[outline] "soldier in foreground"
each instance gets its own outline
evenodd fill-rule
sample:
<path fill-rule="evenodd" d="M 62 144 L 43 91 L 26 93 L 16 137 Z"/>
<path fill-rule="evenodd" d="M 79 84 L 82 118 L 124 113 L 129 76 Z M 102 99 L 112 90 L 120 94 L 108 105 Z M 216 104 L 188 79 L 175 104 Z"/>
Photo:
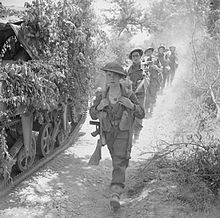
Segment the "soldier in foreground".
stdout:
<path fill-rule="evenodd" d="M 102 69 L 106 74 L 106 84 L 107 82 L 106 90 L 102 91 L 99 95 L 97 95 L 90 109 L 90 114 L 91 118 L 95 120 L 99 118 L 101 123 L 103 136 L 108 147 L 112 160 L 113 169 L 112 174 L 111 188 L 112 194 L 110 204 L 115 211 L 120 207 L 120 195 L 122 194 L 125 183 L 125 173 L 129 163 L 130 155 L 132 143 L 133 124 L 135 117 L 141 119 L 145 117 L 144 110 L 140 105 L 133 91 L 127 89 L 120 83 L 120 79 L 126 76 L 124 69 L 116 63 L 107 63 Z"/>

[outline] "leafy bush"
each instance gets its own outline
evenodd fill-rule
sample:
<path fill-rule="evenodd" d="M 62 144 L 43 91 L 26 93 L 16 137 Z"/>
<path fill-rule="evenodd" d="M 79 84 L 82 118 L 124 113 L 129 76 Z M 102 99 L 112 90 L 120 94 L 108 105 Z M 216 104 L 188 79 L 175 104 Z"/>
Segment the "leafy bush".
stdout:
<path fill-rule="evenodd" d="M 182 104 L 187 106 L 185 109 L 183 116 L 187 122 L 181 128 L 188 132 L 187 137 L 183 137 L 185 140 L 173 145 L 178 148 L 178 152 L 175 153 L 174 158 L 173 165 L 177 171 L 174 177 L 179 185 L 179 199 L 180 199 L 188 203 L 195 209 L 204 209 L 207 204 L 213 203 L 213 200 L 218 197 L 220 188 L 220 125 L 219 114 L 220 84 L 219 79 L 220 73 L 219 69 L 220 65 L 219 58 L 219 39 L 212 39 L 209 37 L 204 37 L 202 41 L 195 41 L 193 45 L 193 66 L 190 81 L 185 84 L 186 86 L 187 97 Z"/>
<path fill-rule="evenodd" d="M 9 162 L 10 156 L 7 151 L 7 146 L 5 138 L 5 127 L 10 118 L 20 106 L 25 106 L 26 110 L 35 111 L 39 119 L 48 112 L 59 108 L 61 104 L 71 103 L 74 121 L 77 122 L 79 117 L 87 108 L 90 89 L 90 80 L 91 74 L 94 70 L 95 60 L 96 55 L 94 44 L 94 38 L 96 29 L 96 25 L 93 21 L 94 15 L 91 9 L 92 0 L 79 1 L 77 0 L 67 0 L 56 2 L 50 0 L 40 1 L 35 0 L 32 4 L 26 3 L 25 6 L 27 10 L 20 14 L 23 21 L 20 34 L 30 49 L 34 60 L 22 64 L 6 65 L 0 68 L 1 74 L 1 80 L 4 80 L 3 86 L 4 90 L 0 97 L 0 101 L 4 103 L 8 106 L 5 112 L 0 114 L 1 123 L 0 144 L 0 169 L 2 166 L 5 172 L 10 171 Z M 12 12 L 3 7 L 2 9 L 4 17 L 11 15 Z M 4 58 L 5 51 L 1 53 L 1 58 Z"/>

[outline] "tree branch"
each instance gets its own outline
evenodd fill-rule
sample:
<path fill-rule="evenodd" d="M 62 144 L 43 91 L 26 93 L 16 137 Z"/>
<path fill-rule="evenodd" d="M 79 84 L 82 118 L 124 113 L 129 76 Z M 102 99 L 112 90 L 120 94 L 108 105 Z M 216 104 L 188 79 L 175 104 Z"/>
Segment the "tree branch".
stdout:
<path fill-rule="evenodd" d="M 210 94 L 213 101 L 216 107 L 217 113 L 217 118 L 216 116 L 217 120 L 220 118 L 220 107 L 216 99 L 213 89 L 211 85 L 209 85 Z"/>

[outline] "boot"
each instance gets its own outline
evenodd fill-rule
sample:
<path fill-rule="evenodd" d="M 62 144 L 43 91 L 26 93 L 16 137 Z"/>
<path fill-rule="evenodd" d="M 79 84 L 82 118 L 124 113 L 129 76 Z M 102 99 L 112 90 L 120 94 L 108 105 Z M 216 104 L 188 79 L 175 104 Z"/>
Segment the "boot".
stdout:
<path fill-rule="evenodd" d="M 117 211 L 120 207 L 120 196 L 122 193 L 122 187 L 121 187 L 118 185 L 112 185 L 111 189 L 112 193 L 110 201 L 110 204 L 114 211 Z"/>
<path fill-rule="evenodd" d="M 120 198 L 119 194 L 115 193 L 113 194 L 112 195 L 110 201 L 110 206 L 114 209 L 112 210 L 117 211 L 120 207 Z"/>

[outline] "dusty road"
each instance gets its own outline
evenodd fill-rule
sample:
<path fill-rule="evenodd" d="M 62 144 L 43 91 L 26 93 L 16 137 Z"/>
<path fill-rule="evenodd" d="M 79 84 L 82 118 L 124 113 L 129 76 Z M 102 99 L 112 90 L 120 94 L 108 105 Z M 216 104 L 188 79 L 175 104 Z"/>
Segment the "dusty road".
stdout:
<path fill-rule="evenodd" d="M 139 179 L 135 175 L 137 168 L 141 162 L 147 159 L 157 148 L 156 146 L 160 139 L 168 141 L 172 141 L 177 127 L 175 116 L 176 105 L 178 102 L 180 78 L 181 72 L 178 74 L 174 86 L 166 89 L 164 94 L 159 96 L 153 115 L 150 119 L 144 119 L 144 127 L 140 135 L 140 140 L 133 146 L 131 163 L 128 169 L 127 182 L 125 192 L 122 198 L 122 207 L 117 213 L 113 213 L 109 205 L 109 185 L 111 177 L 111 161 L 106 147 L 103 148 L 102 160 L 99 166 L 90 168 L 87 164 L 90 155 L 93 151 L 95 147 L 97 139 L 92 137 L 90 134 L 95 128 L 89 125 L 89 115 L 77 138 L 72 144 L 72 146 L 45 166 L 39 171 L 18 186 L 4 199 L 0 203 L 0 218 L 7 218 L 23 217 L 32 218 L 36 217 L 43 218 L 49 218 L 64 217 L 69 218 L 73 217 L 86 218 L 102 218 L 119 217 L 124 218 L 129 217 L 133 218 L 140 217 L 157 217 L 161 218 L 178 217 L 190 217 L 181 212 L 179 206 L 174 203 L 167 200 L 168 190 L 173 188 L 172 184 L 159 183 L 154 179 L 146 183 L 146 187 L 136 195 Z"/>
<path fill-rule="evenodd" d="M 109 200 L 109 186 L 111 175 L 111 161 L 106 147 L 103 148 L 103 157 L 100 166 L 96 167 L 89 167 L 87 164 L 89 156 L 95 148 L 96 140 L 90 134 L 94 127 L 88 124 L 90 119 L 88 116 L 76 140 L 69 149 L 57 157 L 26 181 L 23 182 L 17 187 L 1 202 L 0 209 L 0 217 L 4 218 L 19 217 L 80 217 L 84 218 L 89 217 L 99 218 L 108 217 L 115 217 L 108 204 Z M 176 87 L 167 89 L 164 95 L 159 96 L 157 105 L 152 118 L 148 119 L 144 119 L 144 127 L 140 135 L 140 140 L 133 146 L 132 158 L 130 166 L 128 170 L 128 176 L 126 192 L 123 197 L 123 204 L 122 209 L 117 213 L 121 217 L 135 217 L 133 212 L 141 213 L 144 211 L 133 211 L 132 206 L 141 198 L 128 198 L 127 194 L 132 187 L 137 182 L 132 180 L 132 173 L 137 165 L 151 154 L 159 138 L 167 139 L 175 129 L 175 123 L 172 117 L 173 108 L 175 107 L 175 100 L 177 96 L 176 92 L 171 91 Z"/>

